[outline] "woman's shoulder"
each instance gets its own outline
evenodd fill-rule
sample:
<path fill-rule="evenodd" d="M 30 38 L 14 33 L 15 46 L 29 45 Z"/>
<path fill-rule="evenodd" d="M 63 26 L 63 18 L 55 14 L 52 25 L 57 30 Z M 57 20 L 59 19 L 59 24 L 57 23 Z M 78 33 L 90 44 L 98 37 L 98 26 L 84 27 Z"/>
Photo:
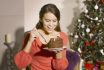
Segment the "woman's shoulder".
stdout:
<path fill-rule="evenodd" d="M 64 36 L 67 37 L 67 34 L 64 32 L 60 32 L 60 36 Z"/>
<path fill-rule="evenodd" d="M 68 37 L 66 33 L 64 32 L 60 32 L 60 36 L 63 40 L 64 45 L 67 45 L 68 41 Z"/>

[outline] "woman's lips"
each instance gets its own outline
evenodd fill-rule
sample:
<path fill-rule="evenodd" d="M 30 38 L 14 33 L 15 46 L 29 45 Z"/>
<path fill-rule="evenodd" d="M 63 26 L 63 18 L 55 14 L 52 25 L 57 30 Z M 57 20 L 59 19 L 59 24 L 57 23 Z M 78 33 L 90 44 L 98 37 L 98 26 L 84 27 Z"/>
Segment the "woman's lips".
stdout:
<path fill-rule="evenodd" d="M 53 27 L 48 27 L 48 30 L 53 30 Z"/>

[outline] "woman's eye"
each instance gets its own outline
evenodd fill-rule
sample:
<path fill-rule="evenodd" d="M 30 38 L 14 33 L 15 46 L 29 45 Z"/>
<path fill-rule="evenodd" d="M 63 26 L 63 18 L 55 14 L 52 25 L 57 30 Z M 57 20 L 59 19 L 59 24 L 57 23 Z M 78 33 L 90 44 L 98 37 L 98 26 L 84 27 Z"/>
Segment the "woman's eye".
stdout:
<path fill-rule="evenodd" d="M 55 20 L 53 20 L 53 22 L 58 22 Z"/>
<path fill-rule="evenodd" d="M 45 20 L 46 22 L 50 22 L 50 20 Z"/>
<path fill-rule="evenodd" d="M 50 21 L 54 22 L 57 22 L 57 20 L 53 20 L 45 19 L 46 22 L 52 22 Z"/>

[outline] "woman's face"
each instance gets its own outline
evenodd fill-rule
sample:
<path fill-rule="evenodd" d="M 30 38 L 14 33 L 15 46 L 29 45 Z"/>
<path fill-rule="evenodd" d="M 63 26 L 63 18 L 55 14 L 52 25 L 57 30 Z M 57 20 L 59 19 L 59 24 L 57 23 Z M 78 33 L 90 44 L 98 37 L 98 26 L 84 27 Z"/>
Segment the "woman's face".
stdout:
<path fill-rule="evenodd" d="M 43 27 L 45 31 L 49 33 L 49 34 L 53 32 L 58 24 L 58 21 L 56 16 L 50 12 L 46 13 L 45 13 L 42 20 L 43 22 Z"/>

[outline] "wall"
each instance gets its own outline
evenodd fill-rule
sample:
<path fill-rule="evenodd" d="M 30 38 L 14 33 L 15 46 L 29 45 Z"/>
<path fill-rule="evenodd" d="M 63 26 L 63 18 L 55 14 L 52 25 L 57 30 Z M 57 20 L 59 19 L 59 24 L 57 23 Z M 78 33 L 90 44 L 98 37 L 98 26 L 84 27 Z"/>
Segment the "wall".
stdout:
<path fill-rule="evenodd" d="M 9 54 L 9 50 L 7 49 L 9 49 L 5 44 L 4 46 L 5 38 L 6 37 L 4 37 L 6 33 L 10 33 L 12 37 L 12 39 L 14 42 L 11 46 L 11 47 L 14 51 L 12 52 L 17 51 L 17 49 L 21 46 L 21 42 L 23 38 L 23 36 L 24 28 L 23 30 L 24 24 L 24 1 L 22 0 L 0 0 L 0 70 L 9 70 L 7 66 L 9 62 L 7 62 L 10 55 Z"/>

